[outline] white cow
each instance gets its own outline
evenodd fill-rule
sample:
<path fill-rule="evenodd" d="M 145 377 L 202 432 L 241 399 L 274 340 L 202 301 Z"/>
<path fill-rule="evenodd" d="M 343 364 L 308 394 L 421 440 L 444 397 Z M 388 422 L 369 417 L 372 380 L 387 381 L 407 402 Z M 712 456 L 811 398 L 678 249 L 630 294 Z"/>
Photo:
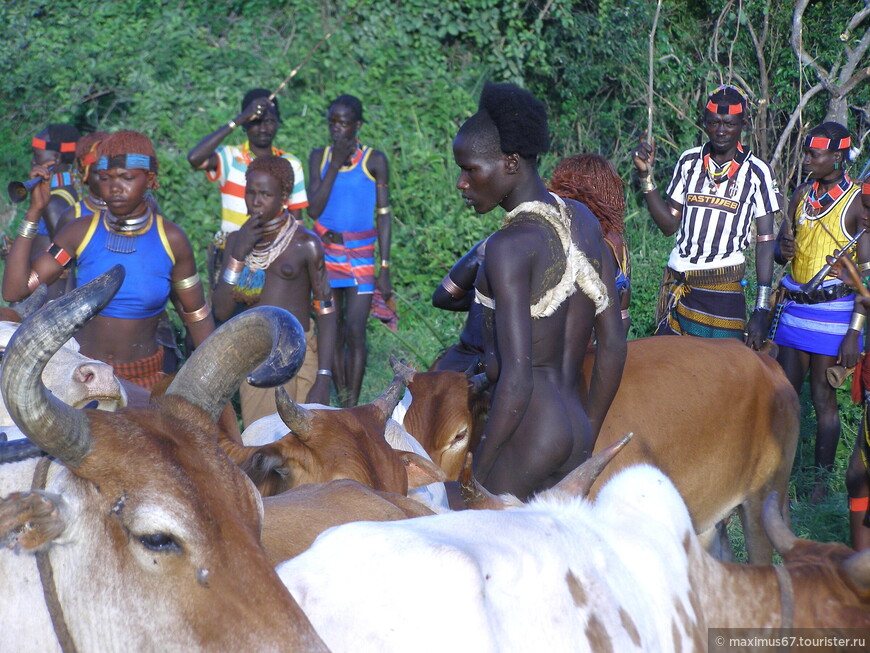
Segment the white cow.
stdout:
<path fill-rule="evenodd" d="M 532 651 L 706 651 L 709 627 L 870 628 L 870 551 L 855 554 L 842 544 L 819 544 L 786 537 L 785 568 L 724 564 L 707 554 L 696 536 L 685 504 L 669 479 L 654 467 L 643 465 L 624 470 L 606 484 L 594 503 L 553 488 L 519 509 L 464 511 L 393 522 L 347 524 L 325 531 L 306 552 L 277 566 L 278 573 L 331 651 L 521 653 Z M 789 592 L 791 609 L 782 609 L 788 603 L 780 596 Z M 775 511 L 779 501 L 773 496 L 768 507 Z"/>
<path fill-rule="evenodd" d="M 42 375 L 43 382 L 50 391 L 63 402 L 76 408 L 82 408 L 96 400 L 100 409 L 114 411 L 127 405 L 127 394 L 115 376 L 111 366 L 80 354 L 78 343 L 73 339 L 69 339 L 50 359 Z M 14 424 L 4 402 L 0 402 L 0 430 L 6 433 L 9 441 L 22 437 L 20 432 Z M 20 325 L 16 322 L 2 321 L 0 325 L 0 350 L 4 351 L 11 337 Z"/>

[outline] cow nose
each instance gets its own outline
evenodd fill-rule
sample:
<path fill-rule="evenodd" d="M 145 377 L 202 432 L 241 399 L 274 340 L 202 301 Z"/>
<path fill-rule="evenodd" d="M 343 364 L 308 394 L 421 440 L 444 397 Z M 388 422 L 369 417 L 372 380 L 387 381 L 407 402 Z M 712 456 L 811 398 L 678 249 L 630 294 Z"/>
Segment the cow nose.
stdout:
<path fill-rule="evenodd" d="M 73 383 L 84 385 L 87 389 L 89 395 L 110 395 L 118 392 L 119 387 L 111 366 L 96 361 L 81 364 L 75 368 L 72 379 Z"/>

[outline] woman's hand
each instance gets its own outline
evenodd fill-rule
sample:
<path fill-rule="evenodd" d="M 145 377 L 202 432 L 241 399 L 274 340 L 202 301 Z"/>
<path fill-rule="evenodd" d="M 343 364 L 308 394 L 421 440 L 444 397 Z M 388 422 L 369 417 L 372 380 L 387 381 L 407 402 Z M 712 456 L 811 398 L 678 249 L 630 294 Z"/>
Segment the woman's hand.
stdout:
<path fill-rule="evenodd" d="M 30 214 L 31 210 L 38 220 L 43 211 L 48 205 L 51 196 L 50 181 L 51 174 L 47 166 L 40 165 L 34 165 L 31 169 L 29 179 L 42 178 L 43 181 L 37 184 L 31 191 L 30 204 Z"/>
<path fill-rule="evenodd" d="M 239 229 L 236 233 L 232 249 L 232 257 L 239 261 L 243 261 L 247 255 L 251 253 L 263 234 L 263 221 L 260 215 L 255 216 L 251 215 L 248 219 Z"/>

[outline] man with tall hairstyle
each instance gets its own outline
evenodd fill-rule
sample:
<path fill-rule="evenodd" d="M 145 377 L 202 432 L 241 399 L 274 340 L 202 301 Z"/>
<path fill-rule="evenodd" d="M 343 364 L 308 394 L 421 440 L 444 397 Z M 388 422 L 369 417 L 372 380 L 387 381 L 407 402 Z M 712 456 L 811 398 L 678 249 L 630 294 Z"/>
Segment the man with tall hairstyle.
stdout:
<path fill-rule="evenodd" d="M 770 311 L 770 297 L 773 274 L 774 216 L 780 209 L 779 191 L 770 166 L 756 157 L 740 140 L 747 111 L 747 100 L 734 86 L 722 86 L 709 96 L 702 115 L 702 126 L 709 140 L 705 144 L 682 152 L 667 189 L 667 200 L 658 192 L 653 176 L 654 150 L 650 143 L 640 142 L 632 154 L 648 210 L 657 226 L 666 235 L 676 234 L 675 245 L 670 255 L 661 288 L 656 318 L 656 335 L 687 335 L 742 338 L 750 347 L 758 349 L 765 339 Z M 756 272 L 758 285 L 755 306 L 747 326 L 744 288 L 745 258 L 743 252 L 749 247 L 753 219 L 756 223 Z"/>
<path fill-rule="evenodd" d="M 507 211 L 502 228 L 488 237 L 474 285 L 475 301 L 482 306 L 483 339 L 486 373 L 494 387 L 490 412 L 474 460 L 476 477 L 493 493 L 510 492 L 523 499 L 556 483 L 588 457 L 621 378 L 626 349 L 611 260 L 598 221 L 584 205 L 550 194 L 538 172 L 538 156 L 549 149 L 548 123 L 545 106 L 528 92 L 512 84 L 486 84 L 476 113 L 462 125 L 453 143 L 454 159 L 460 170 L 457 186 L 466 204 L 482 215 L 500 206 Z M 583 357 L 594 327 L 599 343 L 585 411 L 580 399 Z M 458 283 L 445 287 L 459 301 L 464 292 Z"/>

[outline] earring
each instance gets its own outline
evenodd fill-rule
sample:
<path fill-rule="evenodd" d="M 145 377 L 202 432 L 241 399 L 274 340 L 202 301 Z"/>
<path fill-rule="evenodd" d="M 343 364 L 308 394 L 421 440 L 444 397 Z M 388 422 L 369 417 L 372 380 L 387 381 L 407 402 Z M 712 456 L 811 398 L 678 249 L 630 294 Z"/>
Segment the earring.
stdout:
<path fill-rule="evenodd" d="M 833 169 L 835 170 L 839 170 L 840 165 L 839 162 L 835 162 L 833 165 Z"/>

